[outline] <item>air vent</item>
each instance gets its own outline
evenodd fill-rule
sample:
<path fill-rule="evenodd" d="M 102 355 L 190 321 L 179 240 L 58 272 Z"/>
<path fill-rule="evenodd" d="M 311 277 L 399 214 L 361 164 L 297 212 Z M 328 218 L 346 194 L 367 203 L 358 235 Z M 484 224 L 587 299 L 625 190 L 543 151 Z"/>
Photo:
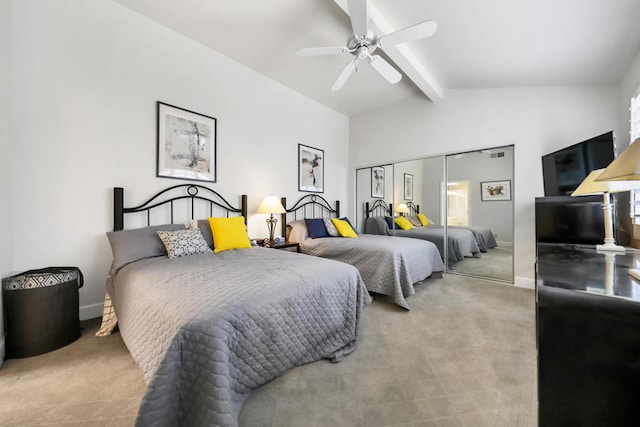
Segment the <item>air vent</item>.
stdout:
<path fill-rule="evenodd" d="M 499 152 L 497 153 L 493 153 L 489 156 L 492 158 L 499 158 L 504 157 L 505 152 Z"/>

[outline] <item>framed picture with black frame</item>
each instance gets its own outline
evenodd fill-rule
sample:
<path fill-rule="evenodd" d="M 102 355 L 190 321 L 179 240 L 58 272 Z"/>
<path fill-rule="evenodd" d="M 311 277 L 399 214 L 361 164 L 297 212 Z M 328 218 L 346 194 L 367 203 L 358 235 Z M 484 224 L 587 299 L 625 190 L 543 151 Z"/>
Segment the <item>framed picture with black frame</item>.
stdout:
<path fill-rule="evenodd" d="M 301 144 L 298 144 L 298 159 L 299 191 L 319 193 L 324 193 L 324 150 Z"/>
<path fill-rule="evenodd" d="M 205 115 L 157 101 L 157 177 L 216 182 L 216 119 Z"/>
<path fill-rule="evenodd" d="M 385 182 L 385 171 L 384 167 L 377 166 L 379 167 L 371 167 L 371 198 L 384 198 Z"/>
<path fill-rule="evenodd" d="M 404 173 L 404 200 L 413 200 L 413 176 L 412 174 Z"/>

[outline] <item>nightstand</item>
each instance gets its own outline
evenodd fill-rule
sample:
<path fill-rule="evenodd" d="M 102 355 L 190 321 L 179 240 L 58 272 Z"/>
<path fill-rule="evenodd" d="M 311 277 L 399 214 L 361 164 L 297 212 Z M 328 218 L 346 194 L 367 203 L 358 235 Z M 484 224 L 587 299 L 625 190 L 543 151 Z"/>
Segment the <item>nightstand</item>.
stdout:
<path fill-rule="evenodd" d="M 271 248 L 274 249 L 286 249 L 295 248 L 297 253 L 301 253 L 300 249 L 300 245 L 297 243 L 292 243 L 276 244 L 273 246 L 265 246 L 265 242 L 261 240 L 259 240 L 256 242 L 258 246 Z"/>

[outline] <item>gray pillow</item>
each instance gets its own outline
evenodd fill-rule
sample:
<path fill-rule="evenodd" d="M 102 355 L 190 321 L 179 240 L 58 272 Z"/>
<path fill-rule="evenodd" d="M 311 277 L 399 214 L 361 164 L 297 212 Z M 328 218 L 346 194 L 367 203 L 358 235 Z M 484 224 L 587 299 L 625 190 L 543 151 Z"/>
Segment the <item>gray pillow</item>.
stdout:
<path fill-rule="evenodd" d="M 411 224 L 417 227 L 421 227 L 422 225 L 422 224 L 416 215 L 412 216 L 407 216 L 407 218 Z"/>
<path fill-rule="evenodd" d="M 172 231 L 185 229 L 184 224 L 165 224 L 167 225 L 152 226 L 136 229 L 108 232 L 107 235 L 112 249 L 113 261 L 109 275 L 114 273 L 125 265 L 142 259 L 160 256 L 167 254 L 166 249 L 156 232 L 160 230 Z"/>
<path fill-rule="evenodd" d="M 304 220 L 298 220 L 287 223 L 287 243 L 300 243 L 309 238 L 309 236 L 306 225 Z"/>
<path fill-rule="evenodd" d="M 331 237 L 340 237 L 340 235 L 332 221 L 331 218 L 323 218 L 323 221 L 328 233 Z"/>
<path fill-rule="evenodd" d="M 189 222 L 185 223 L 185 229 L 199 229 L 201 232 L 203 237 L 211 249 L 214 249 L 214 244 L 212 232 L 208 219 L 204 219 L 200 220 L 192 220 Z"/>

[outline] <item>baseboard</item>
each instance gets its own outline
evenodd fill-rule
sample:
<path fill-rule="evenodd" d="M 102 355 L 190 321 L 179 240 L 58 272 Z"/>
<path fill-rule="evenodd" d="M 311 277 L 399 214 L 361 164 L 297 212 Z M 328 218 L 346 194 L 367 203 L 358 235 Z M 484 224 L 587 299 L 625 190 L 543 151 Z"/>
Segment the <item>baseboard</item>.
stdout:
<path fill-rule="evenodd" d="M 98 304 L 93 304 L 81 306 L 79 312 L 79 317 L 81 321 L 95 318 L 102 317 L 104 303 L 96 303 Z"/>
<path fill-rule="evenodd" d="M 517 277 L 517 275 L 514 279 L 514 286 L 517 287 L 521 288 L 534 290 L 535 288 L 535 280 L 530 278 L 524 277 Z"/>
<path fill-rule="evenodd" d="M 498 247 L 511 247 L 513 246 L 513 242 L 511 241 L 496 241 Z"/>
<path fill-rule="evenodd" d="M 4 336 L 3 336 L 0 341 L 0 367 L 1 367 L 5 358 L 5 341 Z"/>

